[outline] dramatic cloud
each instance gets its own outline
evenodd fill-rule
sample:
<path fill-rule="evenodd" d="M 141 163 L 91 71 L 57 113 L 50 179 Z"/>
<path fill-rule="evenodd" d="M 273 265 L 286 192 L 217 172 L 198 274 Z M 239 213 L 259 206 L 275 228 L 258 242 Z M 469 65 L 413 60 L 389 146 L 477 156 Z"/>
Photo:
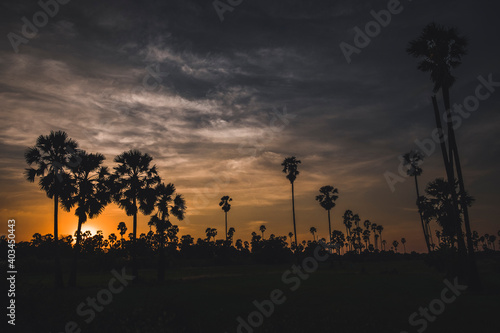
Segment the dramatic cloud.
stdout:
<path fill-rule="evenodd" d="M 402 1 L 403 10 L 348 63 L 339 46 L 342 41 L 353 45 L 355 25 L 363 29 L 373 18 L 369 11 L 387 9 L 387 1 L 288 1 L 284 2 L 244 1 L 231 12 L 225 12 L 222 23 L 210 1 L 177 0 L 137 2 L 133 1 L 72 1 L 65 5 L 16 52 L 6 36 L 10 31 L 22 37 L 23 16 L 30 20 L 41 8 L 34 1 L 7 1 L 1 13 L 3 42 L 0 46 L 1 155 L 0 202 L 1 219 L 19 219 L 19 238 L 28 239 L 35 232 L 51 232 L 51 204 L 44 194 L 24 180 L 24 150 L 35 143 L 36 138 L 53 130 L 64 130 L 87 151 L 104 153 L 111 168 L 115 155 L 133 148 L 152 154 L 164 180 L 174 183 L 188 201 L 188 220 L 180 223 L 181 231 L 199 238 L 208 226 L 222 230 L 223 214 L 217 204 L 220 197 L 227 194 L 234 199 L 229 221 L 236 229 L 236 237 L 246 239 L 264 223 L 268 233 L 284 235 L 291 230 L 290 185 L 281 172 L 281 163 L 285 156 L 294 155 L 302 161 L 296 187 L 298 230 L 301 239 L 309 238 L 309 227 L 316 226 L 320 237 L 327 237 L 326 215 L 314 199 L 319 188 L 329 183 L 339 188 L 340 197 L 333 213 L 334 229 L 343 229 L 340 218 L 345 209 L 351 209 L 364 218 L 384 225 L 388 239 L 406 237 L 409 249 L 423 250 L 412 181 L 397 184 L 393 194 L 382 175 L 387 171 L 398 173 L 398 155 L 416 147 L 413 141 L 430 137 L 434 125 L 430 96 L 432 89 L 428 76 L 417 71 L 415 61 L 404 52 L 407 44 L 430 20 L 457 27 L 470 40 L 469 53 L 456 73 L 458 80 L 452 91 L 453 102 L 462 103 L 465 97 L 474 93 L 478 76 L 492 74 L 494 81 L 500 81 L 498 62 L 500 49 L 493 39 L 500 27 L 491 1 Z M 494 135 L 500 131 L 500 91 L 494 93 L 456 130 L 468 189 L 477 201 L 471 212 L 473 227 L 481 232 L 493 232 L 498 209 L 500 183 L 496 175 L 500 146 Z M 131 220 L 113 204 L 97 220 L 88 222 L 93 228 L 115 233 L 117 222 Z M 421 186 L 444 173 L 439 150 L 425 161 Z M 71 213 L 62 213 L 61 233 L 73 233 L 77 222 Z M 147 231 L 147 217 L 140 217 L 140 231 Z"/>

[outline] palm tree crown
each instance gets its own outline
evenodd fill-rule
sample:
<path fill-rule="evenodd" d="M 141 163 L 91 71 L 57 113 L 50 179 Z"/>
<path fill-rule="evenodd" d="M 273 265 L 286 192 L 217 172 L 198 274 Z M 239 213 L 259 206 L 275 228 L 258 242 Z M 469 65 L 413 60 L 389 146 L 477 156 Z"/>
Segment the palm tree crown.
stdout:
<path fill-rule="evenodd" d="M 298 164 L 302 163 L 299 159 L 298 161 L 295 156 L 291 156 L 293 157 L 289 157 L 285 158 L 285 159 L 281 165 L 283 166 L 283 173 L 287 173 L 287 174 L 286 178 L 292 183 L 295 181 L 300 172 L 298 170 Z"/>
<path fill-rule="evenodd" d="M 424 72 L 430 72 L 432 80 L 434 84 L 434 93 L 438 92 L 442 88 L 449 89 L 455 81 L 455 77 L 451 73 L 451 69 L 458 67 L 461 63 L 462 58 L 467 52 L 466 50 L 467 42 L 466 38 L 459 36 L 456 28 L 447 28 L 432 22 L 425 27 L 419 37 L 411 41 L 407 49 L 407 53 L 417 58 L 422 58 L 418 65 L 418 69 Z"/>

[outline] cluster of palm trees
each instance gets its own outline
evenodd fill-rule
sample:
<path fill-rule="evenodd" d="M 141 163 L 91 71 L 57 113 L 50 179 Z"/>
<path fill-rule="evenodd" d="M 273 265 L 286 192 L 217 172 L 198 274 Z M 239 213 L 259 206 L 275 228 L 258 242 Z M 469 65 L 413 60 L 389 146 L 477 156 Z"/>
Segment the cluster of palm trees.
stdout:
<path fill-rule="evenodd" d="M 53 132 L 38 137 L 36 144 L 25 151 L 25 159 L 29 166 L 25 173 L 28 181 L 33 182 L 38 178 L 40 187 L 54 202 L 54 231 L 55 283 L 57 288 L 63 285 L 58 246 L 58 209 L 60 204 L 66 212 L 76 207 L 75 214 L 78 218 L 74 256 L 69 282 L 70 286 L 76 286 L 77 262 L 81 244 L 81 227 L 87 220 L 99 216 L 110 202 L 114 202 L 125 211 L 128 216 L 133 216 L 133 240 L 134 245 L 137 237 L 137 214 L 140 212 L 151 217 L 149 224 L 156 227 L 157 233 L 162 236 L 171 223 L 169 219 L 171 215 L 182 221 L 184 217 L 186 206 L 183 196 L 175 193 L 175 186 L 170 183 L 165 185 L 160 177 L 150 155 L 134 150 L 127 151 L 115 157 L 114 161 L 118 164 L 111 173 L 107 167 L 101 166 L 106 158 L 100 153 L 90 153 L 78 148 L 78 144 L 63 131 Z M 138 271 L 134 247 L 132 245 L 133 274 L 138 277 Z M 161 246 L 159 251 L 160 263 L 163 258 Z"/>
<path fill-rule="evenodd" d="M 444 189 L 443 193 L 447 196 L 446 216 L 449 234 L 452 228 L 459 257 L 459 272 L 455 272 L 462 277 L 468 275 L 469 284 L 474 288 L 481 288 L 474 253 L 474 245 L 468 211 L 470 204 L 467 200 L 468 195 L 465 188 L 458 148 L 456 140 L 451 111 L 450 90 L 456 80 L 451 71 L 461 64 L 462 58 L 467 52 L 467 39 L 459 34 L 455 28 L 449 28 L 433 23 L 429 23 L 418 37 L 410 42 L 406 52 L 410 55 L 419 59 L 418 70 L 429 73 L 434 86 L 431 98 L 439 141 L 447 180 L 442 182 Z M 408 175 L 414 176 L 417 189 L 417 203 L 424 235 L 429 253 L 431 252 L 430 230 L 425 225 L 425 209 L 418 191 L 417 177 L 422 172 L 418 165 L 421 160 L 421 155 L 409 153 L 405 155 L 405 162 L 409 166 Z M 444 108 L 444 114 L 440 111 L 437 96 L 437 92 L 441 92 Z M 465 273 L 465 258 L 468 258 L 468 274 Z M 445 127 L 441 121 L 443 115 L 446 120 Z M 464 236 L 463 227 L 465 227 L 465 238 Z"/>

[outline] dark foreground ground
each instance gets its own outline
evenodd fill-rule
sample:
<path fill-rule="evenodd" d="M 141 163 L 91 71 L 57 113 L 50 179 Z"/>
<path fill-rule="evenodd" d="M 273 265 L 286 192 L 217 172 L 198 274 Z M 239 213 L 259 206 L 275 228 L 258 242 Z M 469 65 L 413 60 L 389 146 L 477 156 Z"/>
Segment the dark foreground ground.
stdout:
<path fill-rule="evenodd" d="M 481 259 L 480 267 L 485 290 L 481 293 L 474 293 L 467 290 L 454 299 L 452 291 L 444 292 L 450 304 L 440 301 L 445 288 L 444 275 L 420 261 L 396 261 L 363 263 L 323 264 L 304 280 L 293 273 L 288 274 L 285 282 L 281 277 L 292 265 L 269 265 L 196 268 L 179 268 L 167 271 L 166 282 L 157 284 L 155 270 L 141 270 L 141 280 L 129 284 L 119 292 L 121 284 L 113 280 L 116 294 L 107 292 L 110 280 L 114 277 L 111 271 L 98 273 L 82 272 L 79 278 L 79 288 L 56 290 L 52 289 L 52 274 L 18 275 L 16 299 L 17 306 L 16 331 L 25 333 L 34 332 L 97 332 L 229 332 L 238 332 L 238 316 L 248 321 L 248 315 L 257 310 L 253 302 L 268 300 L 272 291 L 279 288 L 284 294 L 277 299 L 283 304 L 275 305 L 273 313 L 267 317 L 254 313 L 251 317 L 256 327 L 240 328 L 239 332 L 384 332 L 441 332 L 468 332 L 500 333 L 500 266 L 498 258 Z M 89 323 L 84 322 L 91 317 L 88 304 L 79 309 L 87 313 L 81 316 L 77 313 L 78 306 L 99 295 L 105 304 Z M 418 314 L 413 319 L 418 323 L 413 326 L 409 325 L 409 317 L 421 307 L 428 307 L 431 303 L 438 315 L 429 314 L 429 320 Z M 71 320 L 79 327 L 72 328 Z M 294 292 L 290 289 L 299 286 Z"/>

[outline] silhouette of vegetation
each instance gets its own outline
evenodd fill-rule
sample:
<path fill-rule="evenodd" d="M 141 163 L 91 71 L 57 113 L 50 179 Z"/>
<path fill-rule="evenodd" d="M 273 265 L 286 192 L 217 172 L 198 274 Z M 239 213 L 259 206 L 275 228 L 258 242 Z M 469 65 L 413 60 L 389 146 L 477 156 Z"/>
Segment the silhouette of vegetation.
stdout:
<path fill-rule="evenodd" d="M 233 201 L 231 200 L 233 199 L 228 196 L 223 196 L 219 204 L 224 212 L 225 214 L 225 228 L 226 242 L 228 239 L 227 218 L 227 214 L 230 209 L 231 209 L 231 205 L 229 202 Z"/>
<path fill-rule="evenodd" d="M 454 223 L 460 261 L 458 274 L 463 278 L 463 257 L 468 256 L 468 279 L 471 286 L 476 289 L 480 289 L 481 285 L 474 253 L 474 246 L 467 204 L 460 204 L 458 197 L 464 196 L 466 192 L 455 134 L 453 126 L 451 111 L 450 90 L 456 80 L 451 71 L 461 64 L 463 56 L 467 54 L 467 41 L 465 37 L 461 36 L 455 28 L 448 28 L 437 24 L 433 22 L 425 26 L 420 36 L 410 42 L 406 52 L 410 55 L 420 59 L 418 69 L 423 72 L 429 72 L 434 85 L 432 98 L 437 129 L 440 137 L 440 146 L 447 177 L 448 191 L 451 195 L 452 206 L 449 212 L 450 223 Z M 443 140 L 445 134 L 441 121 L 442 116 L 439 109 L 436 94 L 441 91 L 444 105 L 447 125 L 447 140 Z M 458 194 L 454 187 L 455 179 L 455 168 L 457 173 L 459 188 Z M 462 219 L 465 227 L 467 243 L 467 249 L 464 240 L 462 226 Z"/>
<path fill-rule="evenodd" d="M 294 183 L 297 177 L 300 173 L 298 170 L 298 165 L 302 162 L 299 160 L 297 160 L 295 156 L 290 157 L 286 157 L 282 164 L 283 168 L 282 172 L 287 174 L 286 177 L 291 183 L 292 199 L 292 209 L 293 221 L 295 242 L 295 246 L 298 246 L 297 237 L 296 225 L 295 212 L 294 189 Z"/>
<path fill-rule="evenodd" d="M 111 177 L 113 188 L 112 193 L 114 201 L 124 210 L 128 216 L 133 216 L 133 232 L 132 245 L 133 267 L 133 274 L 138 278 L 138 266 L 136 258 L 137 222 L 137 216 L 138 210 L 145 215 L 149 215 L 153 210 L 155 205 L 156 195 L 155 187 L 161 180 L 157 173 L 156 166 L 150 166 L 153 159 L 149 154 L 143 154 L 136 150 L 131 150 L 118 155 L 114 161 L 119 164 L 115 168 L 115 172 Z"/>
<path fill-rule="evenodd" d="M 316 199 L 320 204 L 328 213 L 328 223 L 329 229 L 330 243 L 332 242 L 332 238 L 331 221 L 330 213 L 331 209 L 335 207 L 335 202 L 338 198 L 338 190 L 332 186 L 328 185 L 320 188 L 319 190 L 320 194 L 316 196 Z"/>
<path fill-rule="evenodd" d="M 46 192 L 47 196 L 54 201 L 54 239 L 55 281 L 55 287 L 63 287 L 63 282 L 59 256 L 58 211 L 59 201 L 71 195 L 73 190 L 70 185 L 68 170 L 70 165 L 75 165 L 76 160 L 72 159 L 72 155 L 77 147 L 77 143 L 68 137 L 66 133 L 61 131 L 52 132 L 46 136 L 42 135 L 38 137 L 35 146 L 28 148 L 25 153 L 25 160 L 30 167 L 25 170 L 26 179 L 30 182 L 34 182 L 38 176 L 40 189 Z"/>

